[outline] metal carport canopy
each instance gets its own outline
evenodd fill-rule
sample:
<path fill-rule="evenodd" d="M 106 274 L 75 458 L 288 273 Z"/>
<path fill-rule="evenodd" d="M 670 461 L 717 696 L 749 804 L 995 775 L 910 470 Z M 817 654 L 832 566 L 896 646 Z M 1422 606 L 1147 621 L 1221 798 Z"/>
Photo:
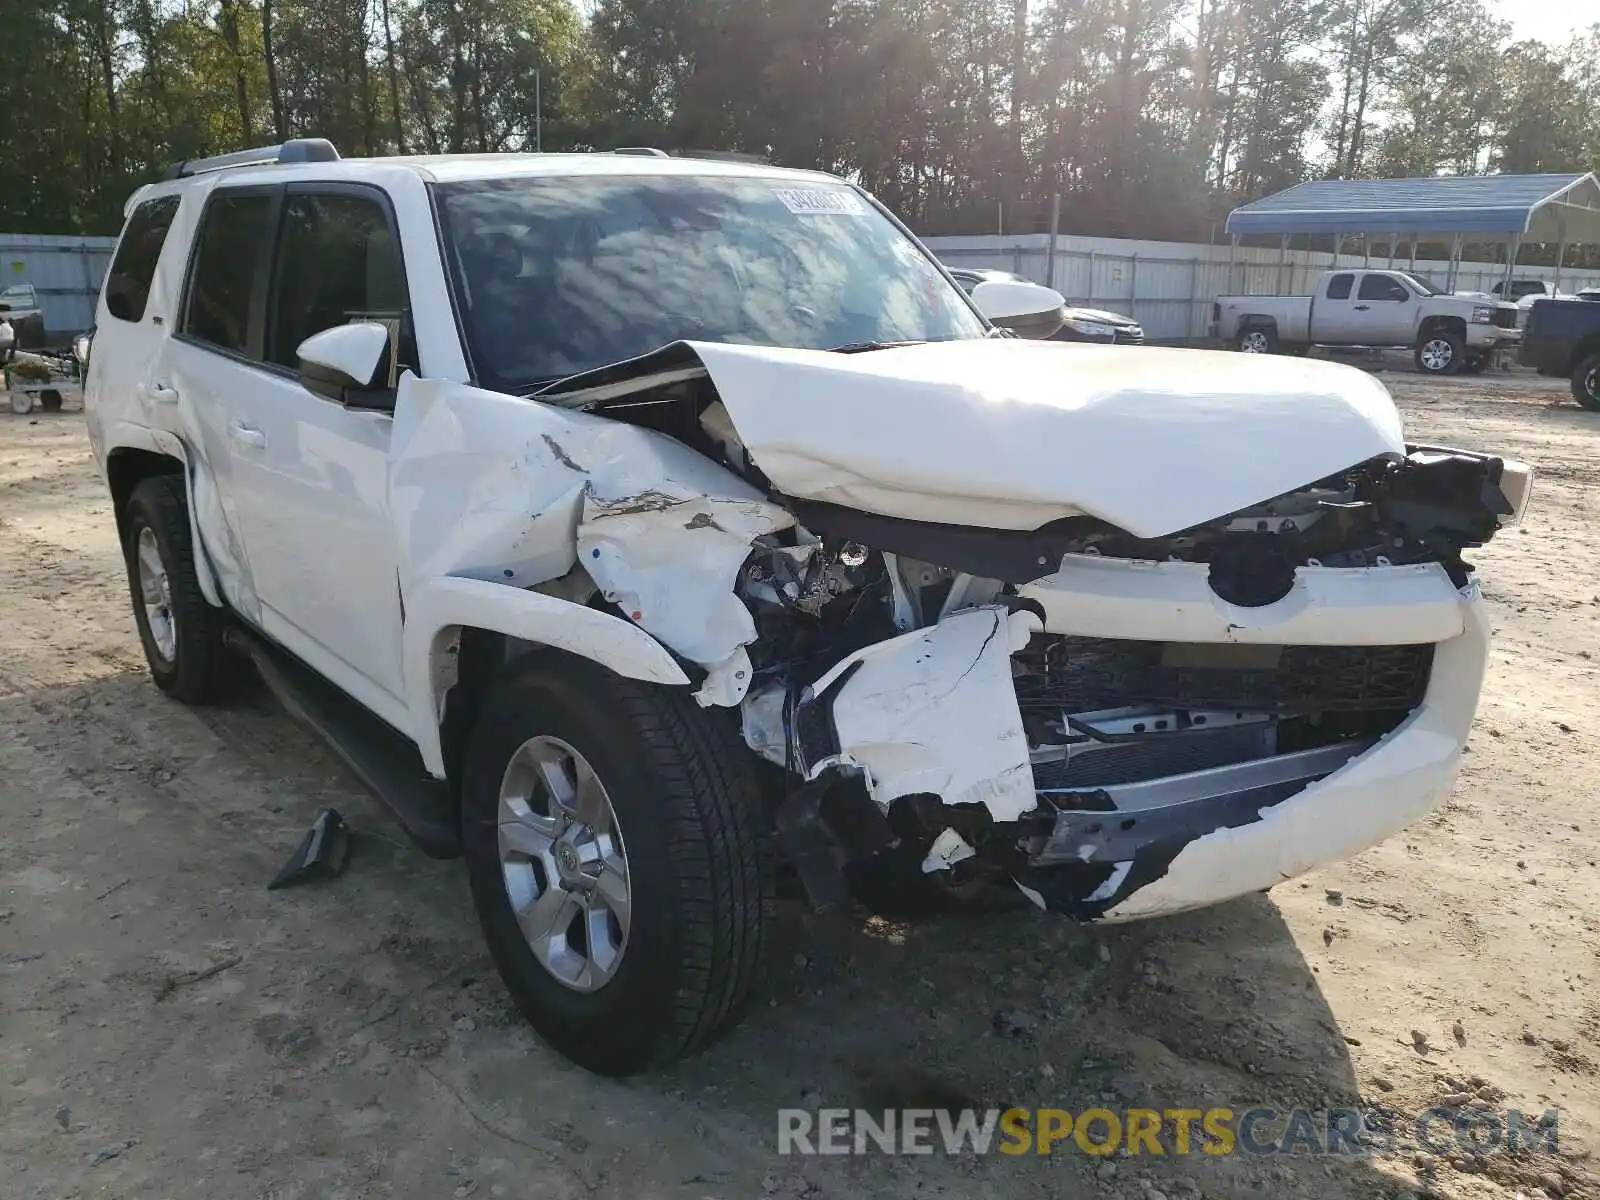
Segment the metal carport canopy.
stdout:
<path fill-rule="evenodd" d="M 1304 183 L 1233 210 L 1225 228 L 1231 235 L 1291 234 L 1490 235 L 1485 241 L 1516 237 L 1525 242 L 1600 243 L 1600 182 L 1593 173 L 1463 176 L 1378 180 L 1333 180 Z"/>

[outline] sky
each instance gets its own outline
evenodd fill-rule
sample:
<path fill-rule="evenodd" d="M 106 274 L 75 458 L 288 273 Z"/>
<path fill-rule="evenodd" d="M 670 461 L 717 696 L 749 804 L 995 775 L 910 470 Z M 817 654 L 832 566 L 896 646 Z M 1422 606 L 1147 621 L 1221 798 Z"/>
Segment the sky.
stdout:
<path fill-rule="evenodd" d="M 1535 38 L 1552 42 L 1561 42 L 1575 32 L 1600 21 L 1600 0 L 1493 0 L 1493 6 L 1499 10 L 1499 15 L 1513 25 L 1515 36 L 1519 38 Z"/>

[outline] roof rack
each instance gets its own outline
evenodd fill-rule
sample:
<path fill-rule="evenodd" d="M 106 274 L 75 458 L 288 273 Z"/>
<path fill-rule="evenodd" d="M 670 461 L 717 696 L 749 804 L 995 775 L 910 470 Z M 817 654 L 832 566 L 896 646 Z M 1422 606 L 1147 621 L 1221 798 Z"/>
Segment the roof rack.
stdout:
<path fill-rule="evenodd" d="M 290 140 L 279 145 L 250 149 L 206 158 L 180 161 L 169 167 L 162 177 L 165 181 L 239 166 L 339 161 L 341 156 L 330 140 L 319 138 L 303 138 Z"/>
<path fill-rule="evenodd" d="M 665 158 L 670 157 L 666 151 L 652 147 L 619 147 L 612 150 L 612 154 Z"/>

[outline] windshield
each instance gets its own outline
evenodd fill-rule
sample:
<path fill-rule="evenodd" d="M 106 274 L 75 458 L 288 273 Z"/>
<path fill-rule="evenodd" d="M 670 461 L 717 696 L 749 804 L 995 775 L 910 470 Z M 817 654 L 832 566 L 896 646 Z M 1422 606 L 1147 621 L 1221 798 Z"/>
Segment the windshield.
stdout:
<path fill-rule="evenodd" d="M 1413 275 L 1402 275 L 1421 296 L 1431 296 L 1444 295 L 1443 290 L 1435 287 L 1430 282 Z"/>
<path fill-rule="evenodd" d="M 983 322 L 916 243 L 848 185 L 739 177 L 584 176 L 459 182 L 437 186 L 438 207 L 462 320 L 481 383 L 510 391 L 644 354 L 679 339 L 821 349 L 857 343 L 970 338 L 985 334 Z"/>

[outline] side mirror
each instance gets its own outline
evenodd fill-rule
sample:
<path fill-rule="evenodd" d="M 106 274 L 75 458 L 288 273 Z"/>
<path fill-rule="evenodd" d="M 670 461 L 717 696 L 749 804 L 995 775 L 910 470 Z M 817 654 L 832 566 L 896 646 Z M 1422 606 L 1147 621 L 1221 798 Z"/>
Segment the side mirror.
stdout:
<path fill-rule="evenodd" d="M 302 342 L 297 350 L 302 385 L 314 393 L 351 408 L 393 412 L 395 400 L 391 377 L 392 343 L 389 327 L 378 322 L 358 322 L 322 330 Z"/>
<path fill-rule="evenodd" d="M 1030 282 L 1002 280 L 985 280 L 974 287 L 970 295 L 976 307 L 990 322 L 1030 339 L 1047 339 L 1061 328 L 1064 318 L 1065 299 L 1058 291 Z"/>

